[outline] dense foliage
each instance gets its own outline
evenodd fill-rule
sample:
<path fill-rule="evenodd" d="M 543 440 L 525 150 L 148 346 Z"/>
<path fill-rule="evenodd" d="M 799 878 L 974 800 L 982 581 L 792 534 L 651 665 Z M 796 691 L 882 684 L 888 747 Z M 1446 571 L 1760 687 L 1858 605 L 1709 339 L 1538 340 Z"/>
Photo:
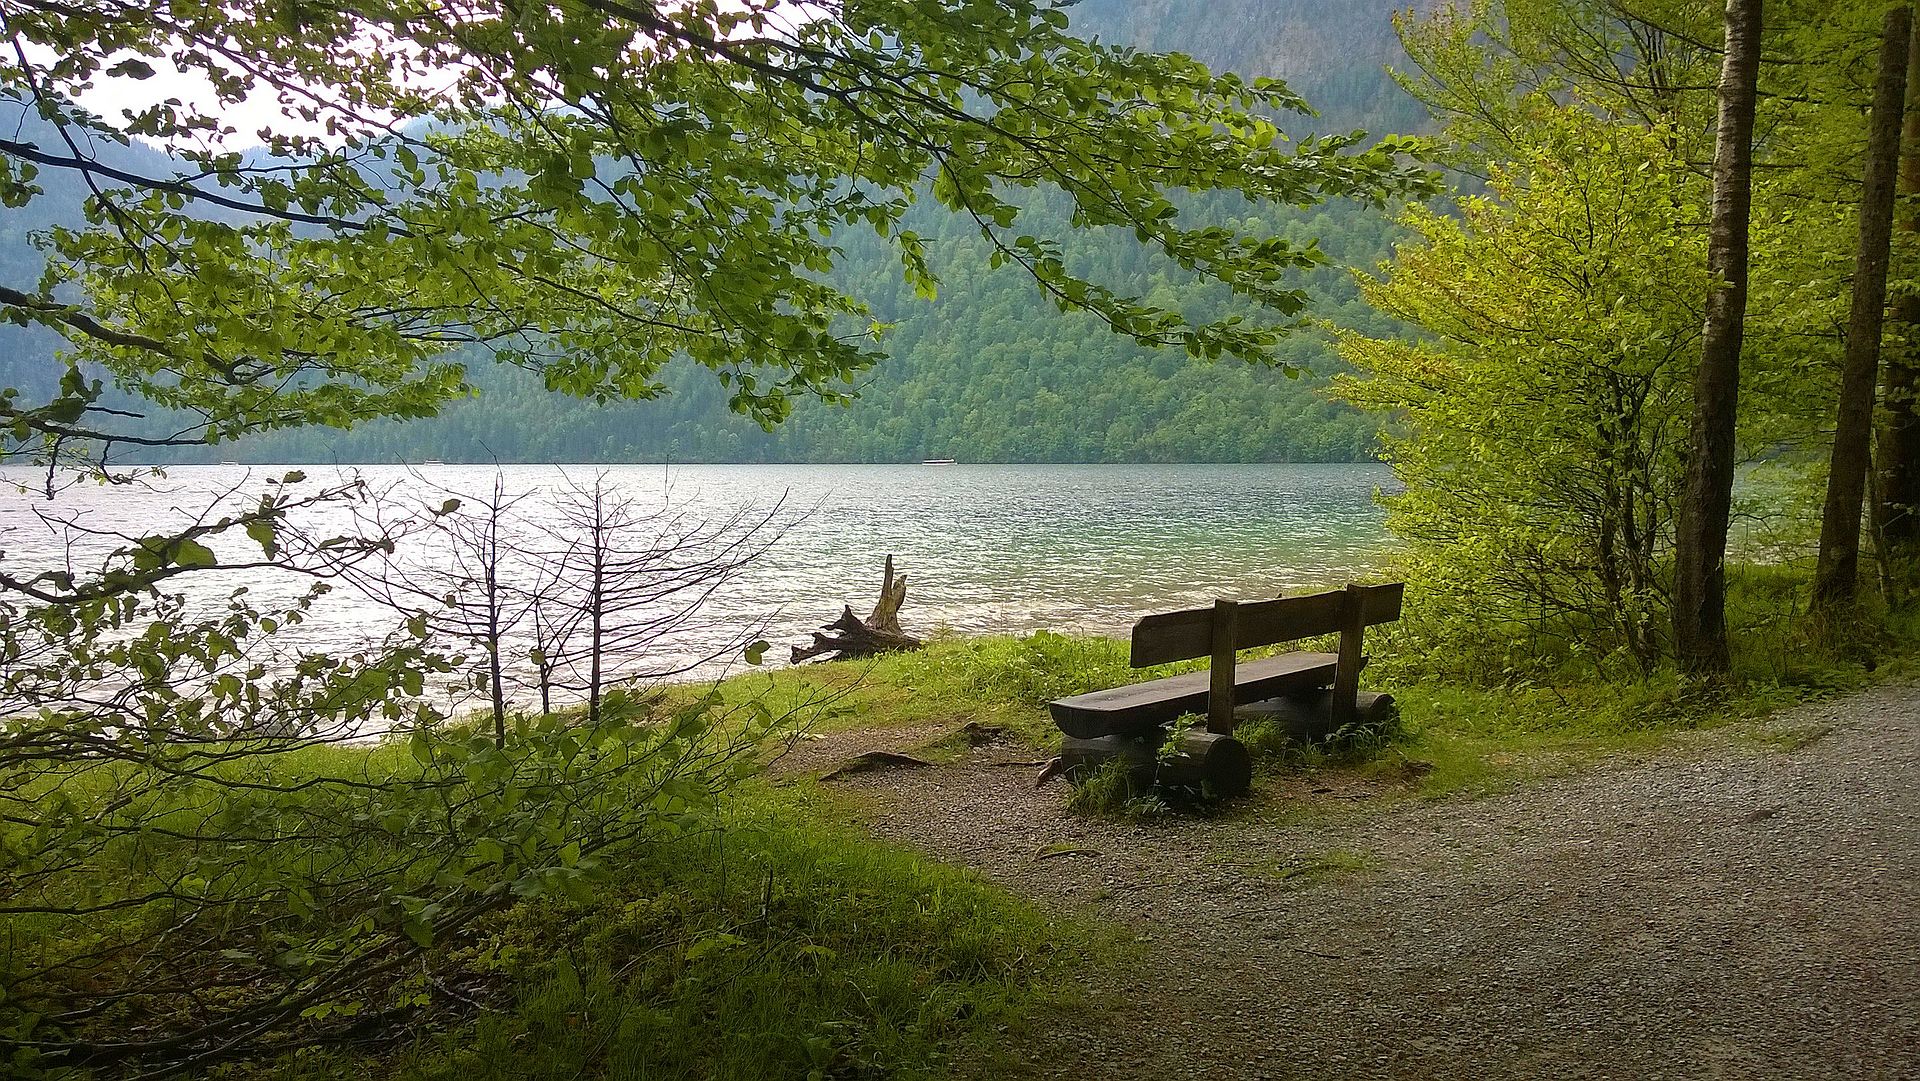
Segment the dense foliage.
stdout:
<path fill-rule="evenodd" d="M 694 364 L 668 366 L 660 382 L 674 393 L 654 403 L 589 405 L 552 394 L 539 374 L 493 364 L 489 349 L 460 350 L 481 401 L 453 400 L 419 424 L 378 424 L 344 434 L 291 432 L 241 445 L 164 455 L 174 460 L 369 461 L 399 460 L 908 460 L 945 453 L 971 460 L 1355 460 L 1369 456 L 1377 421 L 1321 399 L 1317 374 L 1338 365 L 1322 340 L 1290 338 L 1273 355 L 1310 375 L 1235 363 L 1199 369 L 1107 333 L 1098 319 L 1037 304 L 1029 282 L 1016 268 L 990 272 L 992 249 L 972 222 L 935 210 L 925 193 L 902 225 L 923 238 L 942 293 L 929 305 L 902 278 L 893 246 L 861 227 L 835 233 L 842 254 L 827 279 L 872 304 L 875 318 L 893 327 L 880 344 L 890 361 L 858 377 L 861 399 L 841 406 L 797 399 L 791 419 L 771 433 L 729 409 L 729 393 Z M 1069 8 L 1073 32 L 1113 43 L 1187 51 L 1220 70 L 1294 78 L 1321 115 L 1288 119 L 1289 131 L 1407 130 L 1421 123 L 1417 101 L 1393 87 L 1380 67 L 1399 54 L 1383 0 L 1329 23 L 1311 2 L 1226 3 L 1193 10 L 1102 0 Z M 1198 218 L 1251 235 L 1281 234 L 1301 246 L 1316 238 L 1334 266 L 1369 265 L 1384 254 L 1391 223 L 1365 207 L 1336 203 L 1314 211 L 1200 199 Z M 1233 298 L 1150 256 L 1125 232 L 1066 239 L 1074 261 L 1168 308 L 1231 314 Z M 43 264 L 28 235 L 53 223 L 79 227 L 90 191 L 84 177 L 42 169 L 41 195 L 0 222 L 14 242 L 0 252 L 0 282 L 28 290 Z M 0 326 L 0 385 L 49 394 L 60 373 L 48 362 L 60 339 L 43 328 Z M 1369 319 L 1344 274 L 1309 271 L 1302 279 L 1317 313 L 1338 309 L 1344 322 Z M 143 143 L 94 145 L 101 160 L 141 176 L 193 171 Z M 1033 192 L 1035 233 L 1067 233 L 1067 200 Z M 29 110 L 5 116 L 22 142 L 56 145 L 60 136 Z M 251 165 L 268 156 L 254 148 L 239 153 Z"/>
<path fill-rule="evenodd" d="M 386 515 L 375 530 L 316 536 L 285 526 L 299 512 L 343 504 L 372 513 L 373 494 L 359 484 L 309 491 L 294 473 L 254 506 L 213 516 L 164 541 L 129 536 L 94 576 L 47 576 L 0 595 L 0 915 L 10 946 L 0 965 L 0 1039 L 21 1072 L 75 1067 L 180 1069 L 226 1056 L 239 1043 L 256 1050 L 312 1043 L 404 1012 L 431 997 L 428 954 L 489 913 L 528 897 L 584 897 L 611 872 L 603 859 L 707 823 L 719 793 L 755 767 L 751 752 L 781 721 L 755 701 L 730 706 L 700 695 L 668 706 L 643 696 L 607 643 L 614 634 L 639 657 L 649 652 L 628 600 L 596 598 L 589 620 L 574 619 L 546 648 L 593 671 L 589 715 L 495 716 L 492 731 L 453 720 L 451 706 L 499 687 L 498 638 L 471 626 L 442 634 L 462 595 L 504 571 L 517 591 L 529 586 L 520 567 L 496 560 L 470 580 L 439 574 L 446 601 L 426 590 L 396 614 L 397 630 L 356 648 L 317 652 L 295 633 L 328 583 L 377 568 L 396 546 L 463 513 L 454 500 L 409 522 Z M 631 572 L 630 586 L 669 600 L 647 614 L 659 620 L 725 580 L 727 537 L 688 535 L 653 521 L 644 536 L 582 529 L 569 550 Z M 290 604 L 267 605 L 236 588 L 219 607 L 175 591 L 177 583 L 216 564 L 310 575 L 317 584 Z M 551 582 L 539 599 L 548 618 L 579 603 Z M 227 532 L 243 533 L 259 558 L 241 556 Z"/>
<path fill-rule="evenodd" d="M 931 304 L 914 297 L 879 244 L 851 237 L 835 278 L 871 300 L 876 317 L 892 326 L 882 342 L 890 358 L 858 381 L 859 399 L 845 404 L 803 400 L 773 432 L 729 410 L 723 389 L 689 363 L 669 366 L 662 379 L 672 393 L 662 400 L 590 406 L 549 393 L 529 374 L 481 361 L 470 375 L 480 394 L 421 421 L 372 423 L 347 432 L 295 431 L 201 452 L 202 460 L 335 461 L 767 461 L 894 462 L 948 456 L 971 462 L 1250 461 L 1358 461 L 1372 457 L 1379 419 L 1324 398 L 1324 374 L 1340 366 L 1322 335 L 1302 333 L 1274 347 L 1279 366 L 1193 362 L 1178 353 L 1154 350 L 1104 332 L 1095 316 L 1037 306 L 1030 285 L 1012 269 L 990 270 L 991 245 L 965 224 L 920 210 L 909 216 L 944 284 Z M 1303 213 L 1247 206 L 1211 216 L 1236 231 L 1280 234 L 1301 245 L 1316 241 L 1331 265 L 1303 277 L 1315 313 L 1383 332 L 1391 325 L 1365 305 L 1344 268 L 1376 262 L 1397 230 L 1389 217 L 1361 206 L 1338 204 Z M 1144 265 L 1131 238 L 1108 236 L 1070 240 L 1077 266 L 1133 283 L 1151 301 L 1211 318 L 1237 310 L 1234 298 L 1174 270 Z"/>
<path fill-rule="evenodd" d="M 1280 82 L 1213 74 L 1193 59 L 1099 46 L 1071 34 L 1054 4 L 864 2 L 815 18 L 774 5 L 634 7 L 588 1 L 555 9 L 477 8 L 451 24 L 401 8 L 312 7 L 290 26 L 279 8 L 35 9 L 12 22 L 27 56 L 50 49 L 53 61 L 11 65 L 4 92 L 63 134 L 59 140 L 0 139 L 9 205 L 33 202 L 43 170 L 86 177 L 88 229 L 54 231 L 48 276 L 34 289 L 0 291 L 9 316 L 67 334 L 75 364 L 110 375 L 101 388 L 79 368 L 49 400 L 7 398 L 13 456 L 155 437 L 100 409 L 110 388 L 173 411 L 167 443 L 229 441 L 251 431 L 427 414 L 462 391 L 449 351 L 466 343 L 539 374 L 548 388 L 595 400 L 658 397 L 662 368 L 677 355 L 712 371 L 734 410 L 770 425 L 805 397 L 833 400 L 878 358 L 871 301 L 825 277 L 841 260 L 841 233 L 865 232 L 885 249 L 912 290 L 931 297 L 937 286 L 924 239 L 904 218 L 922 197 L 976 230 L 991 265 L 1021 269 L 1047 304 L 1087 312 L 1126 339 L 1200 356 L 1266 361 L 1306 304 L 1291 274 L 1321 261 L 1310 244 L 1197 220 L 1170 197 L 1178 190 L 1231 192 L 1252 200 L 1305 206 L 1338 196 L 1372 202 L 1423 181 L 1388 145 L 1367 150 L 1356 135 L 1287 142 L 1271 118 L 1306 106 Z M 72 101 L 96 81 L 153 79 L 157 53 L 213 82 L 225 102 L 297 83 L 308 88 L 259 152 L 224 150 L 219 118 L 172 98 L 103 118 Z M 1072 229 L 1115 228 L 1180 271 L 1217 284 L 1246 307 L 1198 319 L 1144 297 L 1136 283 L 1077 266 L 1021 190 L 1054 194 Z M 176 169 L 137 173 L 79 147 L 136 137 L 167 143 L 182 157 Z"/>
<path fill-rule="evenodd" d="M 750 422 L 771 427 L 805 401 L 838 402 L 880 358 L 880 320 L 973 264 L 936 262 L 923 223 L 955 223 L 976 261 L 1017 274 L 1032 305 L 1080 314 L 1082 330 L 1187 357 L 1285 367 L 1279 347 L 1307 318 L 1302 277 L 1327 261 L 1309 234 L 1266 207 L 1376 206 L 1430 184 L 1401 141 L 1349 133 L 1290 141 L 1275 120 L 1307 108 L 1282 82 L 1211 71 L 1193 58 L 1101 45 L 1070 33 L 1062 4 L 1032 0 L 862 0 L 834 6 L 715 3 L 305 4 L 206 4 L 28 3 L 4 16 L 15 47 L 0 67 L 0 95 L 18 114 L 0 138 L 0 200 L 44 231 L 45 272 L 0 285 L 0 317 L 68 340 L 51 374 L 0 390 L 0 464 L 24 465 L 69 558 L 25 565 L 0 553 L 0 913 L 10 945 L 0 974 L 0 1049 L 24 1070 L 200 1072 L 225 1059 L 344 1039 L 432 1000 L 437 963 L 488 913 L 525 900 L 579 898 L 614 853 L 631 863 L 709 814 L 780 718 L 762 704 L 656 695 L 651 650 L 742 557 L 723 523 L 648 521 L 585 491 L 530 561 L 539 583 L 503 588 L 487 521 L 441 533 L 479 568 L 407 579 L 406 562 L 354 579 L 461 508 L 457 498 L 400 518 L 359 487 L 295 495 L 301 477 L 208 503 L 192 521 L 101 530 L 60 515 L 71 485 L 140 483 L 128 460 L 300 428 L 420 419 L 469 393 L 464 362 L 482 357 L 578 400 L 650 399 L 666 392 L 669 363 Z M 312 650 L 295 636 L 307 602 L 259 606 L 230 576 L 241 569 L 400 587 L 402 610 L 359 645 Z M 581 689 L 586 715 L 507 716 L 501 624 L 528 597 L 540 691 Z M 467 731 L 445 702 L 449 684 L 491 694 L 491 731 Z M 96 109 L 101 86 L 187 85 L 199 79 L 211 98 L 139 93 L 125 109 Z M 297 511 L 344 500 L 369 530 L 305 533 Z M 251 150 L 226 117 L 250 102 L 278 107 Z M 857 241 L 870 262 L 838 275 Z"/>
<path fill-rule="evenodd" d="M 1367 296 L 1376 306 L 1427 332 L 1418 340 L 1347 337 L 1342 349 L 1360 373 L 1340 388 L 1350 400 L 1405 417 L 1405 433 L 1390 442 L 1387 456 L 1407 490 L 1388 500 L 1390 528 L 1411 543 L 1406 555 L 1426 603 L 1464 614 L 1484 637 L 1517 626 L 1539 635 L 1574 634 L 1651 669 L 1662 655 L 1665 585 L 1689 400 L 1687 378 L 1698 343 L 1702 279 L 1700 238 L 1683 227 L 1699 213 L 1689 179 L 1662 132 L 1610 125 L 1578 109 L 1541 115 L 1527 156 L 1495 166 L 1486 195 L 1465 199 L 1458 219 L 1423 210 L 1408 219 L 1421 241 L 1402 245 L 1389 278 L 1368 280 Z"/>
<path fill-rule="evenodd" d="M 1457 216 L 1418 212 L 1407 219 L 1418 234 L 1365 288 L 1369 300 L 1416 329 L 1414 337 L 1347 334 L 1341 349 L 1360 371 L 1339 393 L 1405 420 L 1387 452 L 1409 489 L 1390 506 L 1426 613 L 1501 675 L 1577 659 L 1606 671 L 1616 656 L 1643 673 L 1670 658 L 1689 423 L 1698 420 L 1703 314 L 1724 289 L 1707 272 L 1709 183 L 1699 164 L 1712 158 L 1720 4 L 1677 0 L 1627 8 L 1606 0 L 1487 0 L 1402 25 L 1415 71 L 1403 80 L 1445 126 L 1434 149 L 1471 180 Z M 1865 125 L 1883 4 L 1783 5 L 1769 16 L 1761 77 L 1761 167 L 1753 192 L 1751 299 L 1742 323 L 1736 451 L 1748 467 L 1750 551 L 1764 535 L 1771 558 L 1803 556 L 1813 529 L 1796 494 L 1820 482 L 1832 424 Z"/>

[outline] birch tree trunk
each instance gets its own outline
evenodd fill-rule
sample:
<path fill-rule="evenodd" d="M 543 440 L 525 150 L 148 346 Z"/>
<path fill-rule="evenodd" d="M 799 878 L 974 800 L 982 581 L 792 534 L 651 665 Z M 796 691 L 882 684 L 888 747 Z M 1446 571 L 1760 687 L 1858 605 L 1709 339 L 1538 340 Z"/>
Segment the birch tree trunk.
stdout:
<path fill-rule="evenodd" d="M 1725 47 L 1720 83 L 1708 261 L 1715 284 L 1707 298 L 1701 363 L 1696 374 L 1688 458 L 1677 521 L 1674 602 L 1674 641 L 1679 664 L 1689 673 L 1716 677 L 1731 667 L 1725 624 L 1725 555 L 1731 503 L 1738 385 L 1748 285 L 1752 150 L 1762 19 L 1762 0 L 1726 0 Z"/>

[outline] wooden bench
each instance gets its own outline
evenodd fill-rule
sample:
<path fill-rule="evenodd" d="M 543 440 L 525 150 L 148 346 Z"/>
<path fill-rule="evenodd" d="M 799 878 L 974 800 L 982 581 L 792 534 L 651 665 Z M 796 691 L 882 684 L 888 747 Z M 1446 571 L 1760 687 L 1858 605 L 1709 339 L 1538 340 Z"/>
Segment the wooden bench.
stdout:
<path fill-rule="evenodd" d="M 1303 708 L 1325 713 L 1323 730 L 1334 730 L 1359 718 L 1362 702 L 1358 687 L 1365 628 L 1399 619 L 1405 586 L 1399 583 L 1376 586 L 1350 585 L 1341 590 L 1249 603 L 1218 599 L 1212 607 L 1146 616 L 1134 624 L 1129 665 L 1138 668 L 1203 657 L 1210 658 L 1210 669 L 1059 699 L 1048 704 L 1054 722 L 1069 738 L 1061 753 L 1069 767 L 1118 756 L 1143 761 L 1141 748 L 1158 748 L 1158 730 L 1182 715 L 1205 713 L 1206 732 L 1181 753 L 1202 758 L 1223 753 L 1221 740 L 1232 743 L 1228 773 L 1238 776 L 1245 750 L 1232 741 L 1236 706 L 1266 700 L 1290 700 L 1296 713 Z M 1340 635 L 1337 653 L 1298 651 L 1241 664 L 1237 651 L 1333 633 Z M 1188 771 L 1211 780 L 1220 771 L 1196 760 Z"/>

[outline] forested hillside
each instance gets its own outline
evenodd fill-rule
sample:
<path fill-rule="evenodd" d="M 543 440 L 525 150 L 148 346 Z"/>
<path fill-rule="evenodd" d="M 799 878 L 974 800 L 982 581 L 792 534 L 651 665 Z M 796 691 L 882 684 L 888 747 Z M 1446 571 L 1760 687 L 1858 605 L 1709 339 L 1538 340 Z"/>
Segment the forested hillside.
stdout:
<path fill-rule="evenodd" d="M 260 440 L 242 451 L 248 461 L 387 461 L 399 459 L 578 461 L 895 461 L 947 456 L 969 461 L 1350 461 L 1367 457 L 1374 442 L 1374 420 L 1317 393 L 1330 351 L 1317 331 L 1303 332 L 1282 350 L 1299 375 L 1232 362 L 1199 363 L 1176 351 L 1144 349 L 1105 330 L 1092 315 L 1057 313 L 1017 271 L 989 272 L 984 242 L 962 227 L 929 234 L 943 280 L 940 298 L 931 304 L 916 299 L 878 248 L 849 245 L 848 273 L 862 275 L 857 291 L 876 298 L 876 317 L 895 324 L 886 341 L 892 357 L 870 373 L 850 406 L 807 401 L 773 434 L 726 409 L 725 392 L 708 373 L 686 365 L 671 374 L 667 398 L 595 407 L 545 392 L 527 371 L 488 364 L 474 369 L 480 396 L 428 421 L 374 423 L 345 434 L 303 430 Z M 1319 237 L 1334 261 L 1371 262 L 1385 245 L 1390 225 L 1382 214 L 1336 206 L 1276 227 L 1283 236 Z M 1321 314 L 1362 327 L 1381 321 L 1360 301 L 1344 270 L 1316 271 Z M 1209 313 L 1223 308 L 1222 290 L 1141 275 L 1135 283 L 1149 298 Z M 1087 260 L 1135 258 L 1118 240 L 1081 251 Z"/>
<path fill-rule="evenodd" d="M 1303 330 L 1282 352 L 1289 370 L 1194 362 L 1176 352 L 1149 350 L 1109 332 L 1091 315 L 1059 313 L 1017 269 L 989 270 L 988 248 L 971 226 L 945 213 L 927 213 L 912 223 L 925 238 L 942 287 L 932 303 L 914 297 L 889 249 L 868 234 L 840 237 L 845 255 L 835 274 L 875 301 L 875 317 L 891 327 L 882 345 L 891 358 L 866 375 L 850 405 L 805 401 L 774 434 L 727 410 L 725 390 L 691 367 L 670 374 L 664 399 L 597 406 L 546 392 L 536 376 L 476 354 L 468 362 L 478 396 L 425 421 L 375 423 L 348 431 L 296 430 L 186 455 L 254 461 L 531 460 L 598 461 L 896 461 L 947 456 L 969 461 L 1342 461 L 1368 458 L 1375 445 L 1377 420 L 1321 396 L 1325 376 L 1339 364 L 1322 333 Z M 1419 108 L 1382 70 L 1400 51 L 1391 24 L 1394 0 L 1243 0 L 1197 5 L 1155 0 L 1092 0 L 1072 10 L 1077 31 L 1109 42 L 1190 53 L 1219 68 L 1286 78 L 1321 114 L 1281 118 L 1287 132 L 1409 129 L 1418 123 Z M 1319 240 L 1330 266 L 1309 276 L 1316 301 L 1309 314 L 1373 333 L 1381 321 L 1359 302 L 1345 266 L 1372 266 L 1385 256 L 1394 231 L 1386 216 L 1370 208 L 1335 204 L 1310 211 L 1207 203 L 1206 216 L 1250 233 Z M 1224 288 L 1204 289 L 1149 261 L 1130 238 L 1085 236 L 1070 254 L 1145 297 L 1193 313 L 1226 314 Z M 15 334 L 0 342 L 0 382 L 20 386 L 52 378 L 48 334 Z M 31 273 L 31 255 L 15 243 L 6 258 L 9 271 Z"/>
<path fill-rule="evenodd" d="M 1404 67 L 1405 54 L 1391 23 L 1395 12 L 1434 9 L 1436 0 L 1210 0 L 1085 0 L 1074 9 L 1074 26 L 1103 40 L 1154 50 L 1186 52 L 1219 69 L 1283 79 L 1317 109 L 1322 119 L 1308 126 L 1331 132 L 1359 127 L 1378 132 L 1415 129 L 1427 120 L 1424 107 L 1381 74 L 1386 66 Z"/>

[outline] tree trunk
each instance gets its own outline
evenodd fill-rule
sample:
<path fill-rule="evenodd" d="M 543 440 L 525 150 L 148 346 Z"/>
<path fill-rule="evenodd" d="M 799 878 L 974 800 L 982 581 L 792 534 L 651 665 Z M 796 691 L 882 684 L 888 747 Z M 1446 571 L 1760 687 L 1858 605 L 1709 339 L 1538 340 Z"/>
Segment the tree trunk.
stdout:
<path fill-rule="evenodd" d="M 1843 372 L 1813 590 L 1813 610 L 1831 616 L 1851 605 L 1857 590 L 1861 519 L 1872 432 L 1872 418 L 1885 314 L 1887 277 L 1912 15 L 1911 4 L 1900 4 L 1886 10 L 1874 95 L 1859 216 L 1859 236 Z"/>
<path fill-rule="evenodd" d="M 1731 667 L 1725 624 L 1725 554 L 1731 505 L 1739 374 L 1747 293 L 1753 133 L 1762 19 L 1762 0 L 1726 0 L 1726 44 L 1720 81 L 1708 262 L 1715 283 L 1707 297 L 1701 363 L 1696 374 L 1687 466 L 1677 523 L 1673 634 L 1679 663 L 1686 672 L 1717 677 Z"/>
<path fill-rule="evenodd" d="M 1888 354 L 1883 397 L 1886 419 L 1880 437 L 1882 533 L 1895 565 L 1911 561 L 1920 542 L 1920 296 L 1910 283 L 1891 305 L 1895 344 Z M 1909 33 L 1908 74 L 1898 191 L 1905 201 L 1920 197 L 1920 75 L 1920 34 Z M 1920 212 L 1909 205 L 1897 222 L 1911 242 L 1920 241 Z"/>
<path fill-rule="evenodd" d="M 902 629 L 898 621 L 898 613 L 905 600 L 907 581 L 904 575 L 896 576 L 893 558 L 890 553 L 885 559 L 882 585 L 879 597 L 865 624 L 878 633 L 904 638 L 908 637 Z"/>

